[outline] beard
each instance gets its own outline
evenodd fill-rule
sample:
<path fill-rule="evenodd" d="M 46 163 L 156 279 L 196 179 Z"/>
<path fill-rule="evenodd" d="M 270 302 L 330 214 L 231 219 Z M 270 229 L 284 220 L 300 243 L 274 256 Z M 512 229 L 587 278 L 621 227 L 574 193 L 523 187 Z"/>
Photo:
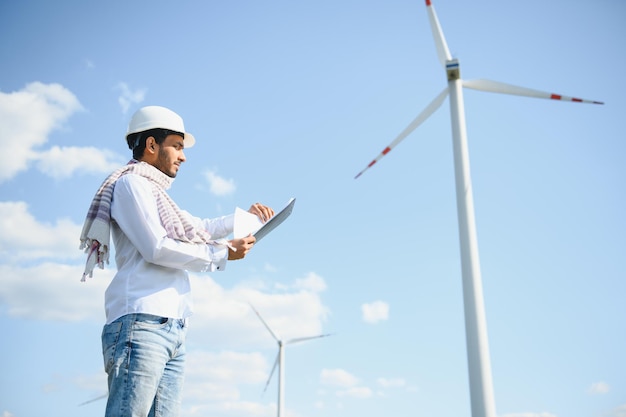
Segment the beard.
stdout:
<path fill-rule="evenodd" d="M 177 170 L 174 167 L 174 163 L 170 162 L 168 156 L 166 152 L 165 153 L 161 147 L 158 153 L 158 157 L 156 162 L 155 167 L 168 176 L 172 178 L 175 178 L 177 174 Z"/>

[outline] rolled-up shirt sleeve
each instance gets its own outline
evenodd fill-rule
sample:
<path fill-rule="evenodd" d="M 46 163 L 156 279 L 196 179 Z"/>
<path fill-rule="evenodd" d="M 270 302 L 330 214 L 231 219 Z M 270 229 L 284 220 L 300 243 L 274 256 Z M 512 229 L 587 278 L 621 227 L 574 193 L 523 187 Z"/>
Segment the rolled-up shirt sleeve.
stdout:
<path fill-rule="evenodd" d="M 111 217 L 136 249 L 147 262 L 166 267 L 198 272 L 225 270 L 228 254 L 228 248 L 224 245 L 219 245 L 183 242 L 167 237 L 167 233 L 161 222 L 155 198 L 152 191 L 152 186 L 147 179 L 133 174 L 129 174 L 121 177 L 116 183 L 114 190 L 111 208 Z M 215 238 L 223 237 L 227 235 L 217 236 L 228 231 L 228 216 L 214 220 L 202 220 L 189 216 L 196 222 L 201 222 L 204 228 Z M 211 228 L 215 231 L 218 235 L 211 233 Z"/>

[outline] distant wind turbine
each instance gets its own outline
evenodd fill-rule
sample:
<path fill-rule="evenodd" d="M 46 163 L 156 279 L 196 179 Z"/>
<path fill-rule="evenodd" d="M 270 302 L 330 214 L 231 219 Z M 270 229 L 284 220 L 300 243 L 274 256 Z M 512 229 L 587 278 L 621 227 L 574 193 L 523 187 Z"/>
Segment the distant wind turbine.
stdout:
<path fill-rule="evenodd" d="M 477 240 L 465 121 L 462 87 L 490 92 L 584 103 L 604 104 L 601 102 L 570 97 L 525 88 L 488 80 L 461 80 L 458 60 L 452 58 L 431 0 L 426 0 L 427 11 L 439 59 L 446 70 L 448 86 L 373 160 L 355 177 L 356 179 L 388 153 L 439 108 L 447 96 L 450 95 L 450 105 L 454 156 L 456 191 L 461 257 L 465 324 L 472 417 L 496 417 L 482 287 Z"/>
<path fill-rule="evenodd" d="M 284 416 L 284 387 L 285 383 L 284 372 L 284 347 L 289 344 L 293 344 L 309 340 L 329 336 L 332 334 L 323 334 L 315 336 L 297 338 L 286 340 L 287 341 L 281 339 L 276 335 L 254 307 L 250 305 L 253 310 L 277 343 L 279 348 L 277 356 L 265 386 L 264 393 L 267 388 L 277 366 L 279 370 L 278 385 L 278 394 L 277 417 L 281 417 Z"/>

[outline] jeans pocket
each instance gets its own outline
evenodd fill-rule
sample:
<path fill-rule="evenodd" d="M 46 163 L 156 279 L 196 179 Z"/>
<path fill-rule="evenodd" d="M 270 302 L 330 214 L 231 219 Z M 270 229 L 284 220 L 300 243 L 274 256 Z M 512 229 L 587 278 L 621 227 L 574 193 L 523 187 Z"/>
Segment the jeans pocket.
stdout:
<path fill-rule="evenodd" d="M 147 327 L 158 328 L 163 326 L 168 323 L 169 319 L 167 317 L 163 317 L 144 313 L 135 314 L 135 318 L 132 326 Z"/>
<path fill-rule="evenodd" d="M 104 326 L 101 337 L 102 343 L 103 358 L 105 370 L 108 373 L 115 361 L 116 352 L 118 347 L 118 343 L 123 323 L 121 322 L 114 322 Z"/>

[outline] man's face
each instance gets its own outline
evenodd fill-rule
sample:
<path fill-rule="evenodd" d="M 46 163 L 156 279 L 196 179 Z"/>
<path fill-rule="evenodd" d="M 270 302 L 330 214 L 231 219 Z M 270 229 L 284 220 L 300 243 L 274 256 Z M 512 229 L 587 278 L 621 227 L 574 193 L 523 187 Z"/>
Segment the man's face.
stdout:
<path fill-rule="evenodd" d="M 156 161 L 154 165 L 155 167 L 170 177 L 175 178 L 180 167 L 180 164 L 186 160 L 183 150 L 184 150 L 184 146 L 183 137 L 173 134 L 167 136 L 164 142 L 159 145 L 159 147 Z"/>

